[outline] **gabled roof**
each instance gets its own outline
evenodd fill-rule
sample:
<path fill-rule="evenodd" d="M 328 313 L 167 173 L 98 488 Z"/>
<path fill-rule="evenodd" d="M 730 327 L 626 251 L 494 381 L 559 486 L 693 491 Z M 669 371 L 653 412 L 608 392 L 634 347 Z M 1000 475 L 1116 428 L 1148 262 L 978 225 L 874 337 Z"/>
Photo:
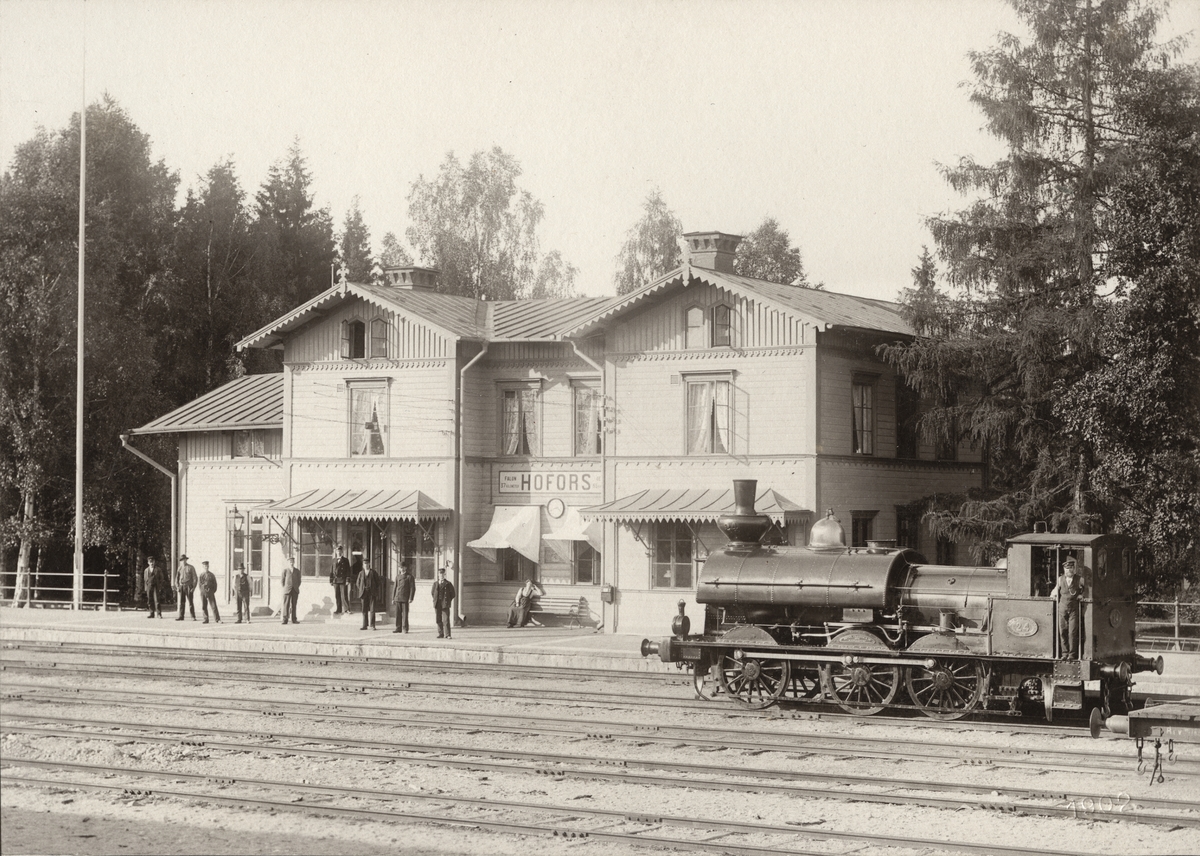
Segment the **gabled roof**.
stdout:
<path fill-rule="evenodd" d="M 490 338 L 497 340 L 561 340 L 563 331 L 574 327 L 595 314 L 617 298 L 607 297 L 578 297 L 571 298 L 532 299 L 501 301 L 488 304 L 491 310 Z"/>
<path fill-rule="evenodd" d="M 283 373 L 273 373 L 242 376 L 138 428 L 130 430 L 129 434 L 157 434 L 271 428 L 281 428 L 283 424 Z"/>
<path fill-rule="evenodd" d="M 470 298 L 377 285 L 345 282 L 334 286 L 241 340 L 235 345 L 239 350 L 247 348 L 270 348 L 279 345 L 286 335 L 308 324 L 317 316 L 355 299 L 364 300 L 386 310 L 413 313 L 451 338 L 482 339 L 485 325 L 480 302 Z"/>
<path fill-rule="evenodd" d="M 825 327 L 840 327 L 875 330 L 912 336 L 916 332 L 902 317 L 899 304 L 851 295 L 776 283 L 690 265 L 685 265 L 628 295 L 611 300 L 592 316 L 563 333 L 572 336 L 587 335 L 600 326 L 642 306 L 652 297 L 676 288 L 683 288 L 695 282 L 704 282 L 750 299 L 762 301 L 806 318 Z"/>

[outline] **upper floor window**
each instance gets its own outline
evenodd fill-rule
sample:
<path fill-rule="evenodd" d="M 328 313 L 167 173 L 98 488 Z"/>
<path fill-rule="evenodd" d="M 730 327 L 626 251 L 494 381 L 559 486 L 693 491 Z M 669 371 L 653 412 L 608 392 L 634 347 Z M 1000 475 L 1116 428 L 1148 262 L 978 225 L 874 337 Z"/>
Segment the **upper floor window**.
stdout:
<path fill-rule="evenodd" d="M 265 432 L 261 430 L 242 430 L 232 432 L 232 457 L 237 458 L 263 456 L 265 452 Z"/>
<path fill-rule="evenodd" d="M 875 379 L 855 378 L 852 384 L 852 436 L 853 454 L 873 455 L 875 443 Z"/>
<path fill-rule="evenodd" d="M 895 405 L 896 411 L 896 454 L 897 458 L 914 459 L 918 458 L 918 438 L 919 394 L 901 378 L 897 376 Z"/>
<path fill-rule="evenodd" d="M 722 304 L 713 307 L 712 311 L 713 325 L 712 345 L 716 347 L 732 345 L 732 312 L 729 306 Z"/>
<path fill-rule="evenodd" d="M 686 396 L 687 454 L 729 454 L 732 450 L 732 382 L 728 379 L 704 378 L 689 378 L 686 382 Z"/>
<path fill-rule="evenodd" d="M 349 385 L 350 427 L 350 456 L 382 456 L 387 454 L 385 436 L 388 430 L 387 386 L 379 383 Z"/>
<path fill-rule="evenodd" d="M 691 306 L 686 311 L 686 347 L 690 349 L 707 347 L 704 311 L 700 306 Z"/>
<path fill-rule="evenodd" d="M 574 403 L 574 455 L 579 456 L 599 455 L 602 450 L 602 433 L 603 399 L 599 390 L 592 386 L 579 384 L 573 387 Z"/>
<path fill-rule="evenodd" d="M 366 341 L 366 324 L 362 321 L 344 321 L 341 324 L 342 339 L 341 348 L 341 357 L 347 359 L 361 359 L 365 357 Z"/>
<path fill-rule="evenodd" d="M 653 586 L 660 588 L 691 588 L 694 584 L 694 546 L 692 530 L 686 523 L 679 521 L 656 523 L 653 559 Z"/>
<path fill-rule="evenodd" d="M 539 423 L 541 391 L 539 387 L 522 387 L 502 390 L 501 406 L 501 453 L 505 455 L 536 455 L 540 453 L 540 427 Z"/>
<path fill-rule="evenodd" d="M 374 319 L 371 323 L 371 349 L 370 354 L 372 358 L 385 358 L 388 356 L 387 349 L 387 322 L 383 319 Z"/>

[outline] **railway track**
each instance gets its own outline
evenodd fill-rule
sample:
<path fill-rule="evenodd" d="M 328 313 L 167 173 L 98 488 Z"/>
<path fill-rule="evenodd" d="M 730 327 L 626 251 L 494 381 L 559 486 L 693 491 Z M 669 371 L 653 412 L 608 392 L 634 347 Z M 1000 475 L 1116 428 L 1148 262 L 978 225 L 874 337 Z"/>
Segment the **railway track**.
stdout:
<path fill-rule="evenodd" d="M 995 785 L 979 786 L 882 776 L 858 776 L 826 774 L 795 767 L 785 770 L 740 766 L 676 763 L 597 755 L 504 751 L 455 744 L 390 742 L 322 738 L 331 748 L 313 748 L 313 735 L 279 732 L 251 736 L 228 729 L 157 726 L 143 728 L 112 720 L 42 715 L 36 719 L 59 726 L 13 724 L 13 720 L 28 719 L 0 713 L 0 729 L 2 733 L 119 742 L 136 741 L 191 746 L 235 752 L 259 752 L 327 758 L 384 761 L 394 760 L 397 753 L 408 753 L 414 762 L 467 769 L 630 782 L 655 786 L 783 794 L 798 797 L 929 806 L 953 810 L 984 809 L 1042 817 L 1077 817 L 1087 793 L 1055 793 Z M 1089 819 L 1129 821 L 1171 827 L 1200 828 L 1200 815 L 1189 801 L 1142 797 L 1119 806 L 1092 808 Z M 965 792 L 974 796 L 967 798 L 944 795 Z M 9 757 L 5 761 L 19 765 L 22 759 Z"/>
<path fill-rule="evenodd" d="M 660 695 L 650 698 L 608 696 L 606 703 L 622 706 L 655 706 L 690 708 L 695 700 L 690 673 L 672 674 L 608 670 L 518 666 L 505 664 L 469 664 L 434 661 L 355 657 L 335 658 L 274 652 L 249 654 L 222 652 L 205 654 L 206 660 L 224 663 L 253 664 L 267 662 L 298 667 L 341 669 L 351 664 L 359 671 L 380 675 L 375 679 L 362 678 L 355 680 L 336 675 L 323 680 L 326 686 L 357 687 L 365 691 L 390 686 L 435 692 L 456 687 L 461 693 L 512 693 L 511 684 L 488 684 L 481 681 L 501 677 L 510 681 L 527 678 L 547 684 L 569 679 L 605 680 L 690 688 L 683 698 L 673 699 Z M 204 669 L 195 667 L 195 652 L 171 648 L 150 648 L 72 643 L 8 643 L 0 653 L 0 668 L 94 669 L 95 664 L 63 660 L 63 652 L 73 657 L 96 656 L 149 657 L 186 663 L 184 668 L 202 678 L 205 673 L 238 679 L 229 669 Z M 896 704 L 888 711 L 870 718 L 875 721 L 915 719 L 921 728 L 959 733 L 966 722 L 975 730 L 1009 733 L 1016 728 L 1027 734 L 1060 734 L 1066 731 L 1087 729 L 1086 717 L 1060 716 L 1060 722 L 1049 724 L 998 712 L 980 711 L 961 721 L 945 722 L 928 718 L 912 706 Z M 723 698 L 714 702 L 724 715 L 761 719 L 798 719 L 859 723 L 865 718 L 848 714 L 818 698 L 803 700 L 786 700 L 766 710 L 748 711 Z M 433 672 L 472 676 L 471 687 L 430 680 Z M 9 654 L 15 651 L 60 654 L 55 660 L 18 660 Z M 278 673 L 240 673 L 245 680 L 269 683 L 284 679 Z M 323 683 L 321 678 L 297 679 L 297 686 Z M 540 690 L 547 698 L 561 693 L 548 686 Z M 151 673 L 154 667 L 138 666 L 140 672 Z M 398 675 L 416 676 L 398 679 Z"/>
<path fill-rule="evenodd" d="M 751 751 L 777 751 L 835 756 L 852 755 L 893 761 L 932 760 L 968 765 L 1082 772 L 1107 773 L 1128 771 L 1133 760 L 1128 753 L 1105 753 L 1094 750 L 1015 749 L 988 744 L 972 745 L 956 741 L 906 741 L 899 746 L 893 738 L 877 738 L 858 733 L 845 736 L 813 733 L 749 732 L 743 727 L 627 723 L 618 720 L 574 717 L 528 712 L 515 715 L 447 708 L 436 709 L 423 704 L 402 705 L 389 698 L 376 704 L 340 702 L 318 704 L 277 700 L 266 703 L 255 699 L 209 696 L 201 701 L 175 693 L 140 690 L 58 688 L 8 679 L 4 699 L 9 706 L 20 700 L 48 705 L 113 704 L 170 710 L 214 710 L 219 712 L 318 719 L 340 719 L 386 726 L 400 718 L 417 722 L 419 726 L 458 730 L 490 729 L 520 733 L 532 730 L 562 738 L 622 740 L 652 744 L 679 744 Z M 1181 760 L 1171 767 L 1174 776 L 1200 777 L 1200 764 Z M 1120 741 L 1121 746 L 1131 751 L 1133 745 Z M 536 695 L 528 697 L 531 702 L 541 701 Z"/>

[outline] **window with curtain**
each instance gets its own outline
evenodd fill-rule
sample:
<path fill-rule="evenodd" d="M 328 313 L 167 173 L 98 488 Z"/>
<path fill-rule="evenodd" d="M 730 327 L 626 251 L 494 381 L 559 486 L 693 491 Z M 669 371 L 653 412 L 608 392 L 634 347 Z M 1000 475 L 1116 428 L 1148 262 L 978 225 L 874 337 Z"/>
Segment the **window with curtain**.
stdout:
<path fill-rule="evenodd" d="M 262 514 L 251 514 L 248 521 L 249 531 L 249 560 L 246 565 L 251 572 L 261 572 L 264 568 L 264 558 L 263 541 L 264 519 Z"/>
<path fill-rule="evenodd" d="M 382 456 L 386 454 L 385 434 L 387 433 L 387 390 L 385 385 L 351 385 L 349 389 L 350 395 L 350 448 L 351 456 Z"/>
<path fill-rule="evenodd" d="M 265 432 L 260 430 L 242 430 L 233 432 L 233 449 L 232 454 L 233 458 L 253 457 L 265 454 Z"/>
<path fill-rule="evenodd" d="M 694 584 L 694 544 L 692 531 L 686 524 L 680 521 L 656 523 L 652 571 L 653 586 L 657 588 L 691 588 Z"/>
<path fill-rule="evenodd" d="M 584 385 L 575 385 L 574 390 L 575 440 L 573 453 L 577 456 L 599 455 L 602 450 L 602 397 L 598 389 Z"/>
<path fill-rule="evenodd" d="M 732 345 L 732 314 L 730 306 L 721 304 L 713 307 L 712 313 L 713 319 L 713 327 L 712 344 L 715 347 Z"/>
<path fill-rule="evenodd" d="M 691 455 L 706 454 L 729 454 L 732 450 L 732 384 L 730 380 L 712 379 L 690 379 L 686 381 L 687 411 L 686 417 L 687 431 L 687 453 Z"/>
<path fill-rule="evenodd" d="M 374 358 L 385 358 L 388 356 L 387 349 L 387 322 L 383 319 L 374 319 L 371 323 L 371 348 L 370 355 Z"/>
<path fill-rule="evenodd" d="M 863 455 L 874 455 L 874 430 L 875 426 L 874 399 L 875 386 L 873 380 L 857 379 L 852 384 L 852 431 L 853 453 Z"/>
<path fill-rule="evenodd" d="M 536 455 L 540 453 L 539 416 L 540 388 L 529 388 L 506 389 L 502 391 L 501 436 L 502 444 L 501 453 L 505 455 Z"/>

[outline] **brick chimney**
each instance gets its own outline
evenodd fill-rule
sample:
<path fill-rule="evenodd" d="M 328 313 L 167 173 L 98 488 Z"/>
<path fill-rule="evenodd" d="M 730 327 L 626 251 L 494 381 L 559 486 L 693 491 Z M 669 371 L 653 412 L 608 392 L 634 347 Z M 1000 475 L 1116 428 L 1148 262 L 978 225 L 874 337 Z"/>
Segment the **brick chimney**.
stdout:
<path fill-rule="evenodd" d="M 700 232 L 685 233 L 683 237 L 688 244 L 690 264 L 724 273 L 733 273 L 735 252 L 743 236 L 722 233 L 718 231 L 704 231 Z"/>
<path fill-rule="evenodd" d="M 394 287 L 406 290 L 431 292 L 436 290 L 438 273 L 437 269 L 433 269 L 411 266 L 384 268 L 385 283 Z"/>

